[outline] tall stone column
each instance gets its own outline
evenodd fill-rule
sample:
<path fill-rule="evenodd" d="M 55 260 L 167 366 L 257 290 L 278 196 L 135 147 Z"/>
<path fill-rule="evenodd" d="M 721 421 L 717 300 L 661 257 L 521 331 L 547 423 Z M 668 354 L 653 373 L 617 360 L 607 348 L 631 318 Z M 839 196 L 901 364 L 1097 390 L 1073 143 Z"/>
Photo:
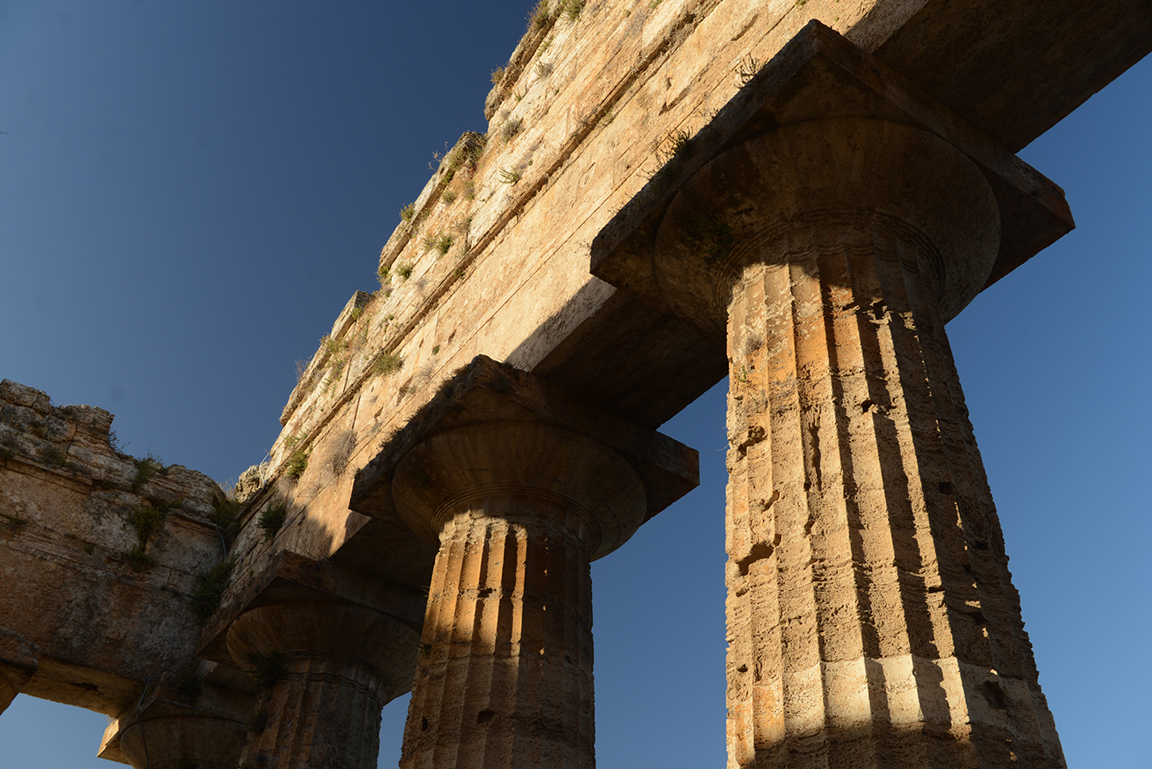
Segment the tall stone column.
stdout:
<path fill-rule="evenodd" d="M 594 768 L 593 666 L 590 560 L 618 546 L 641 524 L 646 508 L 644 483 L 631 465 L 611 449 L 578 433 L 548 425 L 522 422 L 474 425 L 440 433 L 421 443 L 401 461 L 393 486 L 398 509 L 439 533 L 440 546 L 433 573 L 419 661 L 405 734 L 402 769 Z"/>
<path fill-rule="evenodd" d="M 1064 763 L 1009 575 L 1003 540 L 943 325 L 983 287 L 1000 247 L 998 203 L 984 175 L 963 153 L 926 131 L 882 120 L 844 118 L 798 122 L 752 138 L 709 161 L 671 203 L 656 238 L 656 276 L 672 310 L 725 337 L 730 370 L 727 530 L 729 767 L 1061 767 Z"/>
<path fill-rule="evenodd" d="M 259 769 L 376 769 L 382 706 L 407 690 L 415 663 L 416 631 L 386 614 L 352 604 L 321 601 L 286 601 L 252 608 L 239 617 L 228 631 L 227 648 L 238 664 L 252 672 L 261 691 L 250 735 L 240 763 Z"/>

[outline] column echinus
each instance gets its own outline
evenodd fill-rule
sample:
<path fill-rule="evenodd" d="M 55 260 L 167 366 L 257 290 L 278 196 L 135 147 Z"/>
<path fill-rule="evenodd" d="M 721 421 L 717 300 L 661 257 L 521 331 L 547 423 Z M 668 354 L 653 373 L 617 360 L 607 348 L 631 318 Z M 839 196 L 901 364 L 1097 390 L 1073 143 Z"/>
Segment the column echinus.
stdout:
<path fill-rule="evenodd" d="M 812 23 L 734 97 L 606 228 L 593 244 L 593 272 L 726 345 L 729 364 L 727 513 L 728 767 L 1063 767 L 1062 749 L 1038 680 L 999 526 L 943 326 L 978 293 L 1072 227 L 1061 190 L 875 60 L 820 24 Z"/>
<path fill-rule="evenodd" d="M 620 547 L 645 521 L 693 488 L 699 478 L 696 452 L 664 436 L 589 407 L 562 389 L 480 355 L 459 371 L 357 477 L 351 507 L 378 518 L 405 520 L 417 534 L 438 545 L 400 764 L 403 769 L 541 769 L 584 769 L 594 767 L 593 671 L 590 561 Z"/>

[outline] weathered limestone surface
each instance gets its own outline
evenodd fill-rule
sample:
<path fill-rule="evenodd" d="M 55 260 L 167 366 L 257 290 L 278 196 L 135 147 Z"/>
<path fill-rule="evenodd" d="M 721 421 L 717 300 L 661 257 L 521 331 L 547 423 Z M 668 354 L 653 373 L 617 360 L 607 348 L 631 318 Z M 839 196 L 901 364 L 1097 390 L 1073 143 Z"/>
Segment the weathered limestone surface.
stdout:
<path fill-rule="evenodd" d="M 140 468 L 145 462 L 120 454 L 108 444 L 112 414 L 89 406 L 53 407 L 46 394 L 5 380 L 0 385 L 0 577 L 0 624 L 38 648 L 38 669 L 23 686 L 24 693 L 90 708 L 114 716 L 137 701 L 147 680 L 182 667 L 193 655 L 199 626 L 189 600 L 198 576 L 223 558 L 220 537 L 208 517 L 223 494 L 209 478 L 178 466 L 149 465 L 143 479 Z M 144 545 L 132 519 L 141 510 L 159 511 L 160 523 Z M 155 562 L 132 560 L 137 549 L 141 557 Z"/>

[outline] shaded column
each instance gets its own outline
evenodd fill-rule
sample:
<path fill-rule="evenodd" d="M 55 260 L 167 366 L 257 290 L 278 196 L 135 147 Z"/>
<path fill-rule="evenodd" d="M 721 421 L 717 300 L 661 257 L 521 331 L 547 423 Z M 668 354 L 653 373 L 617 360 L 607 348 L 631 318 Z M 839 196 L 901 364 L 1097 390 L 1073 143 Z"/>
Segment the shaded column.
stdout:
<path fill-rule="evenodd" d="M 925 131 L 874 119 L 828 119 L 790 125 L 748 140 L 706 164 L 671 204 L 657 235 L 655 273 L 671 309 L 711 333 L 726 335 L 730 371 L 727 529 L 729 766 L 734 767 L 1059 767 L 1065 765 L 1054 725 L 1040 688 L 995 512 L 943 326 L 982 288 L 1000 247 L 998 201 L 984 176 L 964 154 Z"/>
<path fill-rule="evenodd" d="M 228 631 L 228 650 L 237 663 L 252 674 L 259 691 L 257 710 L 250 725 L 250 735 L 242 756 L 242 764 L 273 769 L 376 769 L 382 706 L 407 689 L 414 669 L 417 632 L 388 615 L 358 605 L 320 601 L 288 601 L 253 608 L 240 616 Z"/>
<path fill-rule="evenodd" d="M 401 762 L 403 769 L 442 767 L 471 768 L 594 767 L 593 653 L 590 560 L 619 546 L 642 522 L 646 508 L 644 484 L 630 464 L 603 444 L 563 428 L 527 422 L 476 425 L 454 429 L 425 440 L 401 461 L 392 489 L 401 513 L 420 516 L 439 536 L 440 546 L 435 565 Z"/>

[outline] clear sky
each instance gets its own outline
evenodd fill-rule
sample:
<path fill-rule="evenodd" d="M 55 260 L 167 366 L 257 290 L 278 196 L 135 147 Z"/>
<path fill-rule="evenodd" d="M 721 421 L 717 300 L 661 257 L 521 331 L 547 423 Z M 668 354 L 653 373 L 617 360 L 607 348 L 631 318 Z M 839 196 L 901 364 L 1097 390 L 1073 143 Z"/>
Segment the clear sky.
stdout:
<path fill-rule="evenodd" d="M 0 2 L 0 376 L 44 390 L 59 404 L 86 403 L 109 409 L 122 444 L 139 457 L 148 451 L 226 482 L 263 458 L 279 431 L 278 416 L 295 382 L 295 360 L 309 358 L 354 290 L 372 290 L 379 250 L 430 174 L 428 163 L 465 130 L 486 131 L 482 109 L 492 69 L 505 63 L 523 30 L 529 0 L 474 2 L 61 2 Z M 1144 61 L 1020 154 L 1066 190 L 1079 229 L 983 294 L 948 328 L 1000 514 L 1043 684 L 1071 767 L 1152 767 L 1149 578 L 1150 344 L 1148 302 L 1152 208 L 1152 63 Z M 627 546 L 594 566 L 598 753 L 600 766 L 720 767 L 724 765 L 723 579 L 724 408 L 722 384 L 663 428 L 702 453 L 703 487 L 645 526 Z M 0 719 L 3 769 L 110 767 L 94 757 L 105 718 L 21 696 Z M 386 707 L 380 766 L 396 766 L 406 698 Z"/>

